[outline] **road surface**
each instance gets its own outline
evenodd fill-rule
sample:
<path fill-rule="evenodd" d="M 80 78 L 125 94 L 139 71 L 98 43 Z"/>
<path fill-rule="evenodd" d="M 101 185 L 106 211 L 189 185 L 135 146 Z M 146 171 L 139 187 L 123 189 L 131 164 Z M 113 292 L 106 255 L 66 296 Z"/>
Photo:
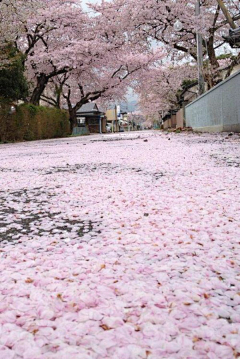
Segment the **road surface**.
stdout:
<path fill-rule="evenodd" d="M 0 359 L 7 359 L 205 359 L 240 358 L 240 136 L 224 134 L 194 134 L 190 133 L 170 134 L 149 131 L 143 132 L 102 135 L 1 145 L 0 150 L 0 320 Z"/>

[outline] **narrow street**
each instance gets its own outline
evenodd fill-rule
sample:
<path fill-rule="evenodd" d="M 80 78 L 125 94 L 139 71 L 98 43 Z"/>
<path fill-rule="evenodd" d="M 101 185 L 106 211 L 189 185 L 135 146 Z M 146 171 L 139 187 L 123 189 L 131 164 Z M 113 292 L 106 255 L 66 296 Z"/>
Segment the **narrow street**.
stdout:
<path fill-rule="evenodd" d="M 0 359 L 8 359 L 232 359 L 240 356 L 240 135 L 223 134 L 163 133 L 159 131 L 138 132 L 89 136 L 1 145 L 0 152 Z"/>

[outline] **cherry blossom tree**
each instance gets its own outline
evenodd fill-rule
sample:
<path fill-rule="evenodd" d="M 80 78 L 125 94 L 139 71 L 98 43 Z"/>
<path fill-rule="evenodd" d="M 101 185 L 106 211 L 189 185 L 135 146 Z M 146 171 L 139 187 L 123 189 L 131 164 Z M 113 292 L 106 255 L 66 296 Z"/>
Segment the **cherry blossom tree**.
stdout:
<path fill-rule="evenodd" d="M 16 17 L 17 12 L 16 1 L 12 0 L 2 0 L 0 3 L 0 66 L 1 68 L 12 63 L 13 59 L 9 54 L 9 49 L 12 45 L 17 35 L 19 28 L 20 23 Z"/>
<path fill-rule="evenodd" d="M 139 105 L 143 113 L 150 115 L 156 114 L 160 111 L 166 111 L 170 109 L 175 109 L 179 107 L 179 97 L 184 81 L 189 80 L 195 81 L 197 77 L 197 71 L 196 67 L 186 64 L 179 66 L 174 66 L 169 63 L 161 67 L 153 68 L 149 71 L 141 76 L 136 83 L 135 90 L 139 95 Z"/>
<path fill-rule="evenodd" d="M 73 69 L 66 74 L 54 78 L 51 84 L 57 90 L 51 92 L 59 95 L 57 96 L 42 96 L 43 100 L 59 106 L 59 101 L 55 100 L 61 94 L 66 105 L 69 111 L 71 127 L 76 126 L 76 112 L 85 103 L 101 99 L 102 103 L 123 99 L 129 87 L 135 79 L 136 73 L 147 71 L 147 67 L 151 65 L 160 55 L 159 53 L 155 54 L 150 52 L 148 54 L 130 53 L 132 52 L 125 53 L 121 47 L 122 53 L 118 50 L 107 53 L 105 52 L 102 53 L 102 60 L 98 57 L 97 61 L 93 61 L 92 66 L 88 64 L 78 69 Z"/>
<path fill-rule="evenodd" d="M 64 3 L 60 1 L 42 1 L 33 9 L 36 11 L 34 16 L 26 20 L 24 31 L 17 39 L 17 45 L 25 55 L 25 64 L 27 68 L 28 77 L 32 84 L 32 92 L 30 102 L 34 104 L 39 104 L 40 97 L 49 81 L 54 77 L 58 75 L 67 73 L 72 68 L 77 66 L 76 58 L 74 55 L 74 46 L 81 43 L 81 36 L 87 16 L 83 12 L 77 1 L 72 0 Z"/>
<path fill-rule="evenodd" d="M 27 43 L 26 38 L 20 39 L 19 44 L 25 51 L 27 58 L 26 64 L 34 85 L 30 101 L 35 104 L 39 103 L 40 98 L 49 103 L 59 106 L 61 94 L 68 106 L 72 128 L 76 123 L 76 112 L 83 104 L 100 98 L 111 99 L 123 97 L 136 72 L 144 69 L 163 55 L 162 51 L 152 51 L 145 41 L 136 41 L 128 27 L 122 27 L 122 17 L 118 15 L 114 19 L 107 20 L 107 14 L 95 9 L 95 16 L 90 18 L 87 14 L 83 12 L 77 1 L 73 0 L 59 9 L 58 13 L 50 13 L 46 8 L 38 11 L 39 22 L 33 21 L 37 25 L 28 24 Z M 48 84 L 48 91 L 44 92 Z"/>
<path fill-rule="evenodd" d="M 125 22 L 130 23 L 133 29 L 139 38 L 146 38 L 150 41 L 153 40 L 163 45 L 167 50 L 169 55 L 169 59 L 180 61 L 182 60 L 195 62 L 197 60 L 196 33 L 201 32 L 203 36 L 204 64 L 207 72 L 213 74 L 205 78 L 210 88 L 222 78 L 222 68 L 218 56 L 226 52 L 222 35 L 228 31 L 229 26 L 216 0 L 201 1 L 201 16 L 195 16 L 195 10 L 196 0 L 184 1 L 186 0 L 162 0 L 164 1 L 152 0 L 147 1 L 141 0 L 136 2 L 135 0 L 116 0 L 111 6 L 107 2 L 105 7 L 112 7 L 112 11 L 117 8 L 123 15 Z M 230 13 L 235 14 L 239 11 L 239 0 L 233 0 L 228 2 L 228 9 Z M 233 67 L 239 60 L 239 56 L 229 56 L 230 61 L 226 64 L 227 76 L 229 75 Z M 181 22 L 183 28 L 177 29 L 175 25 L 177 21 Z"/>
<path fill-rule="evenodd" d="M 49 0 L 31 1 L 28 8 L 22 1 L 5 1 L 6 10 L 11 6 L 12 16 L 19 23 L 18 31 L 12 33 L 12 40 L 24 55 L 23 60 L 31 86 L 30 97 L 29 101 L 37 106 L 41 98 L 51 104 L 59 107 L 63 98 L 68 107 L 72 126 L 76 123 L 76 112 L 84 103 L 101 98 L 106 101 L 123 98 L 127 89 L 137 72 L 144 69 L 158 58 L 162 57 L 162 53 L 152 51 L 145 39 L 140 39 L 136 32 L 132 31 L 132 27 L 123 22 L 123 13 L 110 10 L 104 6 L 92 7 L 94 16 L 90 16 L 83 11 L 78 0 L 70 0 L 64 3 L 59 0 L 47 1 Z"/>

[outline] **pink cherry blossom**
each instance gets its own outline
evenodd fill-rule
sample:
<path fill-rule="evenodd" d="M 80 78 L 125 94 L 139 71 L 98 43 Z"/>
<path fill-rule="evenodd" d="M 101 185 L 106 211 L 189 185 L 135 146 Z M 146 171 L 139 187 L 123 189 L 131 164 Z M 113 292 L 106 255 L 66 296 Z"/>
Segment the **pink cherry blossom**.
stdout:
<path fill-rule="evenodd" d="M 0 240 L 0 358 L 12 359 L 116 359 L 179 359 L 186 358 L 197 359 L 214 358 L 234 359 L 240 351 L 240 311 L 239 240 L 240 206 L 238 190 L 239 182 L 239 136 L 237 135 L 146 132 L 136 132 L 61 139 L 1 145 Z"/>

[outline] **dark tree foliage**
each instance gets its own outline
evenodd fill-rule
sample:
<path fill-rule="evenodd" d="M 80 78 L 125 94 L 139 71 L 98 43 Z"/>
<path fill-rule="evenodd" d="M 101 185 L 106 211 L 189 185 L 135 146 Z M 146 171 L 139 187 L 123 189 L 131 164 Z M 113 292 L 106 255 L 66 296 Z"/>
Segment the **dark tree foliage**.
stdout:
<path fill-rule="evenodd" d="M 22 99 L 23 100 L 27 97 L 28 91 L 28 85 L 24 73 L 23 56 L 12 44 L 8 44 L 0 51 L 4 51 L 9 60 L 9 64 L 2 67 L 0 67 L 0 97 L 7 99 L 14 100 L 18 100 Z"/>

